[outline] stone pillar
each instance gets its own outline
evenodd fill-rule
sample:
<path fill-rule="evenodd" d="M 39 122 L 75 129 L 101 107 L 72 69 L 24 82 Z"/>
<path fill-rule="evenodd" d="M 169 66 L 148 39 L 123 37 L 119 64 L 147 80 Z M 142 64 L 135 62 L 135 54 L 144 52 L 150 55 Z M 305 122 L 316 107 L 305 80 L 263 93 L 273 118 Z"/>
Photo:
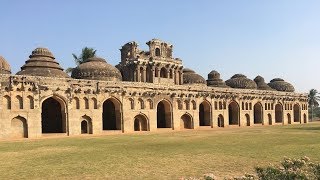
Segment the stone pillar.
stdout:
<path fill-rule="evenodd" d="M 141 82 L 141 77 L 140 66 L 137 66 L 136 71 L 137 69 L 137 81 L 140 82 Z"/>
<path fill-rule="evenodd" d="M 167 69 L 167 78 L 170 79 L 170 71 L 171 70 Z"/>
<path fill-rule="evenodd" d="M 175 84 L 179 84 L 178 76 L 179 76 L 177 69 L 176 68 L 174 72 L 174 76 L 173 79 L 174 77 L 174 82 Z"/>
<path fill-rule="evenodd" d="M 155 76 L 155 67 L 153 66 L 152 65 L 151 70 L 150 79 L 152 83 L 156 80 L 154 78 Z"/>
<path fill-rule="evenodd" d="M 133 81 L 136 82 L 138 81 L 137 76 L 137 69 L 134 68 L 132 69 L 133 73 Z"/>
<path fill-rule="evenodd" d="M 142 74 L 143 78 L 142 76 L 142 82 L 147 82 L 146 77 L 147 75 L 146 68 L 144 65 Z"/>
<path fill-rule="evenodd" d="M 183 74 L 181 69 L 179 72 L 179 85 L 182 85 L 183 83 Z"/>
<path fill-rule="evenodd" d="M 157 76 L 158 79 L 158 83 L 160 83 L 160 77 L 161 79 L 160 74 L 161 68 L 159 66 L 157 69 L 158 78 Z"/>
<path fill-rule="evenodd" d="M 172 69 L 172 77 L 174 84 L 176 84 L 175 71 L 176 70 Z"/>

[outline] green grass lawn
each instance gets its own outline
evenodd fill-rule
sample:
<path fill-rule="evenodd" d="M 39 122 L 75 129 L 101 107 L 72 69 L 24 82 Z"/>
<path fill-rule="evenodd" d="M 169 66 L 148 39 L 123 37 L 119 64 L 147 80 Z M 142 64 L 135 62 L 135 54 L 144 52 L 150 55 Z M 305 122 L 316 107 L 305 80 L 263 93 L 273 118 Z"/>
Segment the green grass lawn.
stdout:
<path fill-rule="evenodd" d="M 309 156 L 315 162 L 320 162 L 320 123 L 311 123 L 306 125 L 274 126 L 216 129 L 153 133 L 129 134 L 98 136 L 86 136 L 15 141 L 7 142 L 0 142 L 0 179 L 78 179 L 82 178 L 93 179 L 176 179 L 183 177 L 199 177 L 206 173 L 212 173 L 220 177 L 241 175 L 247 172 L 251 173 L 255 165 L 266 165 L 279 162 L 284 156 L 291 157 Z"/>

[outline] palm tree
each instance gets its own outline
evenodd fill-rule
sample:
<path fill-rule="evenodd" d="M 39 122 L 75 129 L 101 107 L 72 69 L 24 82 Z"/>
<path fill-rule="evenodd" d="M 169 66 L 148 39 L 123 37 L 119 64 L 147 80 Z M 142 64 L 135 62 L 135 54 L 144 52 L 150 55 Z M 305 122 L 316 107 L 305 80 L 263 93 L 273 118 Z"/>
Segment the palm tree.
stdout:
<path fill-rule="evenodd" d="M 86 62 L 89 58 L 94 57 L 95 57 L 96 53 L 96 50 L 92 48 L 85 47 L 84 49 L 83 47 L 81 54 L 78 56 L 73 53 L 72 55 L 77 66 L 78 65 L 79 65 Z M 67 73 L 71 73 L 72 72 L 74 68 L 73 68 L 70 67 L 65 70 Z"/>
<path fill-rule="evenodd" d="M 311 122 L 313 119 L 313 113 L 314 107 L 320 106 L 319 105 L 318 101 L 320 101 L 320 97 L 319 94 L 316 89 L 312 89 L 309 91 L 308 98 L 308 103 L 311 108 Z"/>

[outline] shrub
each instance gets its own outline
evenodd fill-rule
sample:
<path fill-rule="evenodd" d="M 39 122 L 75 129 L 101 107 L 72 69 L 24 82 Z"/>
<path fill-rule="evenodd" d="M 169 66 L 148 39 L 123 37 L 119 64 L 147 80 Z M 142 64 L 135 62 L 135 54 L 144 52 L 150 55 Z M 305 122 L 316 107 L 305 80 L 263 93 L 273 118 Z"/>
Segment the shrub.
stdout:
<path fill-rule="evenodd" d="M 284 158 L 284 160 L 280 162 L 280 165 L 276 166 L 275 165 L 271 165 L 266 167 L 256 167 L 255 170 L 256 174 L 255 175 L 247 174 L 241 177 L 235 177 L 231 179 L 236 180 L 290 180 L 320 180 L 320 163 L 312 163 L 308 157 L 303 157 L 298 159 Z M 213 180 L 218 179 L 212 174 L 205 174 L 203 178 L 199 178 L 199 180 Z M 194 180 L 197 178 L 190 178 L 188 179 L 183 179 L 186 180 Z"/>
<path fill-rule="evenodd" d="M 265 180 L 278 179 L 289 180 L 293 180 L 300 179 L 298 180 L 316 179 L 320 179 L 319 168 L 320 164 L 318 164 L 312 163 L 308 157 L 302 157 L 304 158 L 296 159 L 286 158 L 282 161 L 280 166 L 269 166 L 265 168 L 257 167 L 255 168 L 257 175 L 258 179 Z"/>

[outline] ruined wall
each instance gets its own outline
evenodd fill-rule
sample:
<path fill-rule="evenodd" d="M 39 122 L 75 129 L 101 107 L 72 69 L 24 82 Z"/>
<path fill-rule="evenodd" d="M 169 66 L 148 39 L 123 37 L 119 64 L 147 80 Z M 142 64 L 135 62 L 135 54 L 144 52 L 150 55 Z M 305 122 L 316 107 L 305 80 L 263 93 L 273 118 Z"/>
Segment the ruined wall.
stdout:
<path fill-rule="evenodd" d="M 21 136 L 33 138 L 48 135 L 43 133 L 42 122 L 43 104 L 49 98 L 53 98 L 61 107 L 62 132 L 55 134 L 72 135 L 78 135 L 82 133 L 97 134 L 117 132 L 132 132 L 136 130 L 142 130 L 155 131 L 159 130 L 157 119 L 163 118 L 167 121 L 162 123 L 166 130 L 171 130 L 226 127 L 231 126 L 246 126 L 281 125 L 307 123 L 308 112 L 307 101 L 307 95 L 303 94 L 287 92 L 222 88 L 214 88 L 201 85 L 187 85 L 157 84 L 138 82 L 112 82 L 63 78 L 51 78 L 27 76 L 17 76 L 3 75 L 0 79 L 1 85 L 0 98 L 0 137 L 5 138 Z M 112 118 L 116 120 L 115 124 L 109 124 L 110 128 L 103 125 L 103 120 Z M 110 104 L 114 105 L 115 114 L 103 114 Z M 164 113 L 157 117 L 158 105 L 160 101 L 163 105 Z M 230 119 L 235 125 L 229 125 L 229 116 L 237 119 Z M 282 119 L 281 123 L 276 121 L 276 113 L 278 119 Z M 254 108 L 257 103 L 261 103 L 258 108 Z M 82 127 L 82 122 L 88 124 Z"/>

